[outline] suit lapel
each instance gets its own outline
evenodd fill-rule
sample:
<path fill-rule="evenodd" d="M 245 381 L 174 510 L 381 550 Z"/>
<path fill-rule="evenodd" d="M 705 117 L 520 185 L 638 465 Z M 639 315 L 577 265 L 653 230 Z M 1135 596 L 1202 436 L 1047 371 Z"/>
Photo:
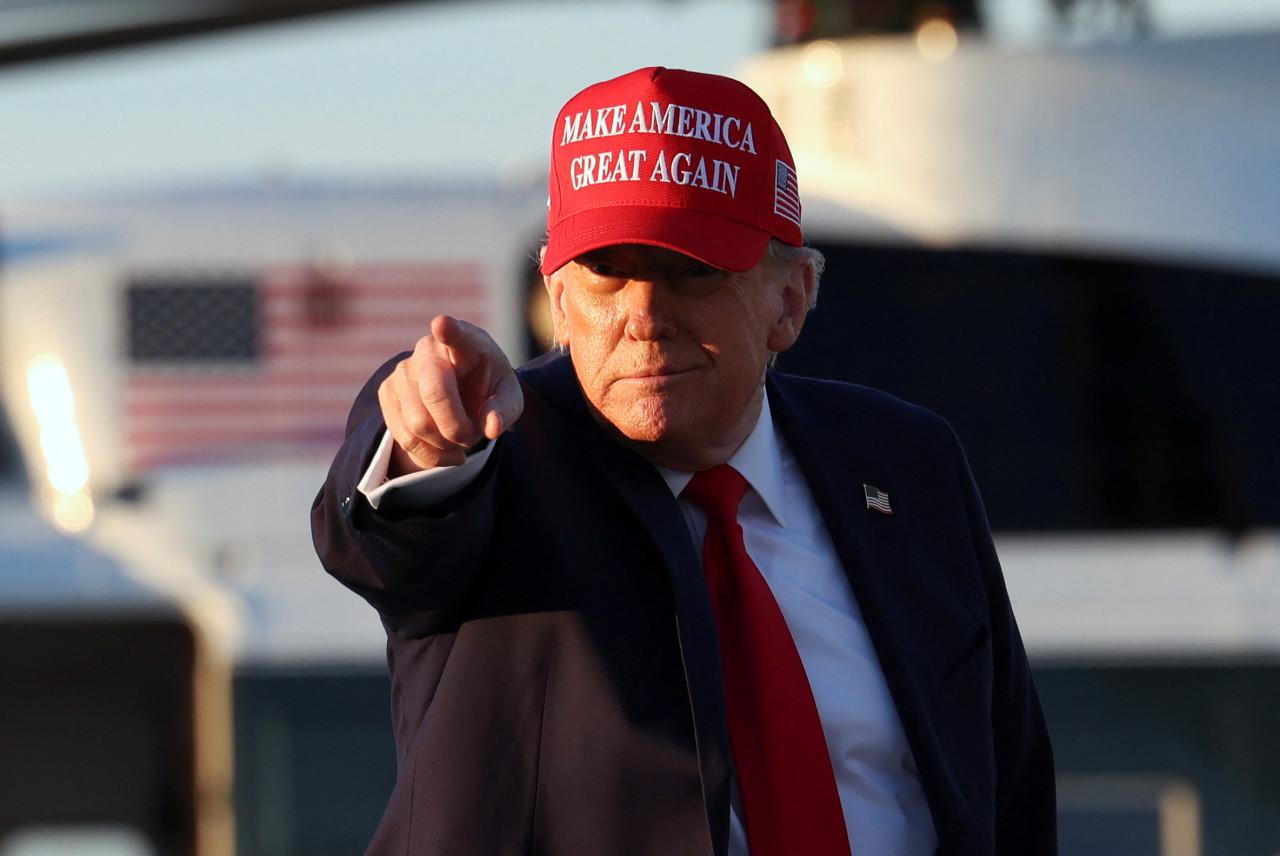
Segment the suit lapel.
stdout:
<path fill-rule="evenodd" d="M 802 404 L 770 378 L 770 394 L 775 421 L 801 467 L 863 613 L 882 667 L 899 702 L 893 676 L 909 671 L 904 667 L 912 660 L 907 642 L 901 638 L 897 613 L 913 599 L 915 586 L 901 517 L 868 509 L 863 485 L 872 485 L 894 496 L 897 486 L 894 474 L 859 438 L 860 429 L 839 409 L 819 415 L 805 413 Z"/>

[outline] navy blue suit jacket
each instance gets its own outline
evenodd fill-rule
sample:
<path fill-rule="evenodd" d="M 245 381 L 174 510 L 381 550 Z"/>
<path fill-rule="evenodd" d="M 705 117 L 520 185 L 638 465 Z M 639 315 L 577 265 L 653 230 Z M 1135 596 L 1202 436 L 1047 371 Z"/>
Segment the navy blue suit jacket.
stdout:
<path fill-rule="evenodd" d="M 589 854 L 726 854 L 731 766 L 714 619 L 701 573 L 699 555 L 669 488 L 651 465 L 607 436 L 589 414 L 568 358 L 546 357 L 521 370 L 526 411 L 501 440 L 479 479 L 446 506 L 426 512 L 375 513 L 354 488 L 383 431 L 375 391 L 391 362 L 361 392 L 348 423 L 348 436 L 312 509 L 314 541 L 326 569 L 378 609 L 387 632 L 399 776 L 369 854 Z M 767 379 L 772 415 L 805 474 L 858 601 L 914 755 L 944 856 L 1037 856 L 1056 853 L 1053 769 L 1049 740 L 980 500 L 958 442 L 941 418 L 872 389 L 772 374 Z M 893 515 L 867 510 L 864 483 L 890 493 Z"/>

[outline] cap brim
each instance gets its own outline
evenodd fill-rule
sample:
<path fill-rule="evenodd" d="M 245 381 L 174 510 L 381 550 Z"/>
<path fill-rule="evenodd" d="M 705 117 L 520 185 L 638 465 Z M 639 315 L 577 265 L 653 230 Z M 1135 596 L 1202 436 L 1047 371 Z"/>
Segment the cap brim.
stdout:
<path fill-rule="evenodd" d="M 657 206 L 612 206 L 584 211 L 564 219 L 549 230 L 547 247 L 541 266 L 543 275 L 549 275 L 580 255 L 603 247 L 626 244 L 642 244 L 662 247 L 691 256 L 720 269 L 735 272 L 751 270 L 763 257 L 771 237 L 770 232 L 732 220 L 692 209 Z"/>

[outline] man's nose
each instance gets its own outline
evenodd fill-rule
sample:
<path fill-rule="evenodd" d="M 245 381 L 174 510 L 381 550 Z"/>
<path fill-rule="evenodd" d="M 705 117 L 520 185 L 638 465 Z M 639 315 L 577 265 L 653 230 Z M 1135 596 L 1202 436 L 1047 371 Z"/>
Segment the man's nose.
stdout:
<path fill-rule="evenodd" d="M 669 317 L 661 283 L 655 279 L 633 280 L 627 285 L 625 295 L 627 316 L 626 331 L 628 337 L 640 341 L 654 341 L 670 336 L 674 329 Z"/>

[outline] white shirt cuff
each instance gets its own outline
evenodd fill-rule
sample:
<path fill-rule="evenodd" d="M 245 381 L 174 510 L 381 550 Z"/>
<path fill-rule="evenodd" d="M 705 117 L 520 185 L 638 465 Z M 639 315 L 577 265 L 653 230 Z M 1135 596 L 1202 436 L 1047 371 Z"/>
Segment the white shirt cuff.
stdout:
<path fill-rule="evenodd" d="M 476 479 L 496 444 L 491 442 L 485 448 L 470 455 L 464 463 L 458 466 L 440 467 L 409 474 L 392 479 L 387 477 L 394 442 L 389 432 L 384 430 L 381 442 L 369 466 L 357 485 L 357 489 L 364 495 L 371 506 L 377 511 L 384 503 L 397 508 L 426 508 L 440 503 L 459 492 Z"/>

